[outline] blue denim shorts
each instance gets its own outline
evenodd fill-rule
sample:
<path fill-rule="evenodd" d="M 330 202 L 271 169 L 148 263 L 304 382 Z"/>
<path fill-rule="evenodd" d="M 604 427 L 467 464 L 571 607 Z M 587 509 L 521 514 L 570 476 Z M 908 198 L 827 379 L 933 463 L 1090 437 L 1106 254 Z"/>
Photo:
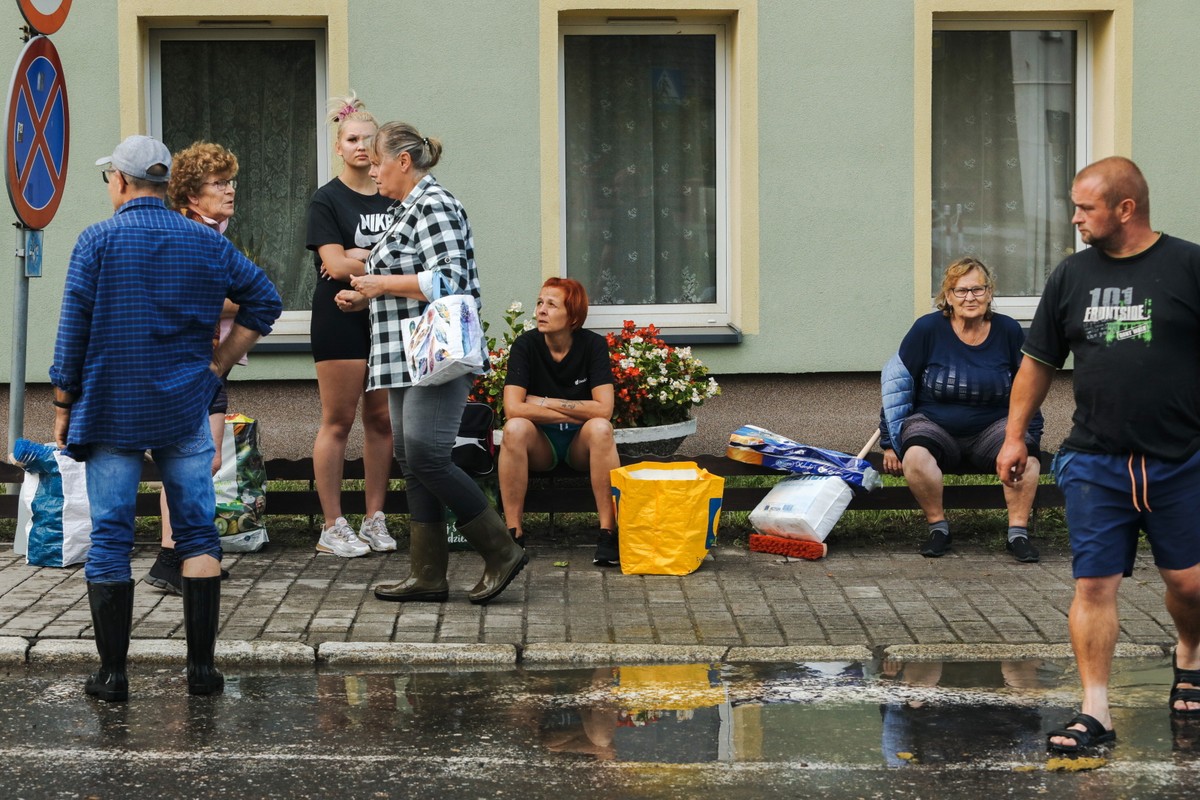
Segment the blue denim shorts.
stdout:
<path fill-rule="evenodd" d="M 1087 453 L 1062 449 L 1055 458 L 1051 467 L 1056 481 L 1064 494 L 1075 578 L 1132 574 L 1140 530 L 1146 531 L 1156 567 L 1180 571 L 1200 563 L 1200 529 L 1195 518 L 1200 502 L 1200 452 L 1183 462 L 1170 462 L 1134 454 L 1116 455 Z"/>

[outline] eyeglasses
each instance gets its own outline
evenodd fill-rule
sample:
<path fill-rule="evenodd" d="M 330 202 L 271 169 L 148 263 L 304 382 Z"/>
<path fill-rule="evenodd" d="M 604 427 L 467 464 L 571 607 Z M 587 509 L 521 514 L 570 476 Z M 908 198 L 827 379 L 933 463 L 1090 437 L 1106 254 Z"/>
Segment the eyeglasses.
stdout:
<path fill-rule="evenodd" d="M 236 190 L 237 186 L 237 182 L 235 178 L 226 180 L 205 181 L 204 185 L 212 186 L 217 192 L 224 192 L 228 190 Z"/>
<path fill-rule="evenodd" d="M 114 168 L 106 168 L 101 170 L 101 175 L 103 183 L 108 184 L 109 182 L 109 176 L 116 171 Z"/>
<path fill-rule="evenodd" d="M 964 299 L 969 295 L 975 298 L 981 298 L 989 291 L 989 287 L 983 286 L 977 286 L 965 288 L 953 288 L 951 291 L 957 299 Z"/>

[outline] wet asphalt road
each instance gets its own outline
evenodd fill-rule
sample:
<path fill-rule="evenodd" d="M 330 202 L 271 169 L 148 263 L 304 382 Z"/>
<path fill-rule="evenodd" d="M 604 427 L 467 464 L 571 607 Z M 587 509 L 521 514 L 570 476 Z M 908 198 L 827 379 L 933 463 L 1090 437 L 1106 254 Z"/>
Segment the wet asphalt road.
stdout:
<path fill-rule="evenodd" d="M 82 695 L 82 672 L 13 667 L 0 677 L 0 798 L 401 798 L 675 798 L 680 797 L 771 798 L 816 794 L 825 798 L 1040 797 L 1195 798 L 1200 781 L 1200 723 L 1173 727 L 1165 708 L 1169 670 L 1164 662 L 1127 664 L 1113 682 L 1119 743 L 1094 770 L 1056 772 L 1044 749 L 1045 733 L 1069 717 L 1077 696 L 1070 663 L 943 664 L 682 665 L 495 671 L 301 669 L 230 672 L 224 696 L 188 698 L 180 671 L 138 667 L 127 704 L 101 704 Z"/>

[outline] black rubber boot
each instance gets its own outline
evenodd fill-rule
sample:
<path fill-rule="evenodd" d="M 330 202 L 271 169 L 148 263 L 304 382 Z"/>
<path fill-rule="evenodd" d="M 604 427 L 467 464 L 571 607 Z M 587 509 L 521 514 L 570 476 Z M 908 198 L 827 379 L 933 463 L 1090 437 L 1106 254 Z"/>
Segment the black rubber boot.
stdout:
<path fill-rule="evenodd" d="M 484 512 L 468 523 L 459 525 L 457 529 L 485 560 L 485 571 L 479 582 L 467 595 L 472 604 L 486 604 L 499 595 L 529 561 L 525 551 L 513 541 L 504 522 L 495 510 L 489 506 Z"/>
<path fill-rule="evenodd" d="M 189 693 L 195 695 L 207 695 L 222 692 L 225 680 L 215 666 L 214 657 L 220 612 L 220 576 L 203 578 L 181 577 L 185 633 L 187 644 L 187 676 Z"/>
<path fill-rule="evenodd" d="M 128 698 L 128 683 L 126 673 L 126 663 L 132 624 L 133 598 L 134 581 L 88 583 L 87 586 L 96 646 L 101 662 L 101 667 L 86 680 L 84 689 L 86 693 L 106 702 L 125 702 Z"/>
<path fill-rule="evenodd" d="M 374 594 L 377 599 L 393 602 L 445 602 L 448 598 L 448 543 L 445 523 L 430 523 L 410 522 L 409 533 L 410 576 L 402 582 L 393 584 L 382 584 L 375 587 Z"/>

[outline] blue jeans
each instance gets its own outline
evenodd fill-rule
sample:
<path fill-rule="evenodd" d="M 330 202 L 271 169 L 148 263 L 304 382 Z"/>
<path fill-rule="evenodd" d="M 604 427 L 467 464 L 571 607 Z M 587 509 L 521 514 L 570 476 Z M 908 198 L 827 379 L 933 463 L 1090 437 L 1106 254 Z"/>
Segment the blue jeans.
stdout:
<path fill-rule="evenodd" d="M 124 582 L 132 579 L 131 560 L 133 546 L 137 492 L 145 451 L 126 450 L 99 443 L 90 445 L 86 468 L 86 475 L 92 524 L 91 546 L 85 567 L 85 579 L 90 582 Z M 168 501 L 176 552 L 182 560 L 206 554 L 221 559 L 221 548 L 214 521 L 216 503 L 211 470 L 215 449 L 206 414 L 200 419 L 195 433 L 171 445 L 152 449 L 151 453 L 160 473 Z"/>
<path fill-rule="evenodd" d="M 469 523 L 485 511 L 490 502 L 477 483 L 451 460 L 451 453 L 459 430 L 466 401 L 474 376 L 466 375 L 436 386 L 394 388 L 389 390 L 389 405 L 393 436 L 394 454 L 404 474 L 411 521 L 426 523 L 439 523 L 445 520 L 443 506 L 450 507 L 461 524 Z"/>

